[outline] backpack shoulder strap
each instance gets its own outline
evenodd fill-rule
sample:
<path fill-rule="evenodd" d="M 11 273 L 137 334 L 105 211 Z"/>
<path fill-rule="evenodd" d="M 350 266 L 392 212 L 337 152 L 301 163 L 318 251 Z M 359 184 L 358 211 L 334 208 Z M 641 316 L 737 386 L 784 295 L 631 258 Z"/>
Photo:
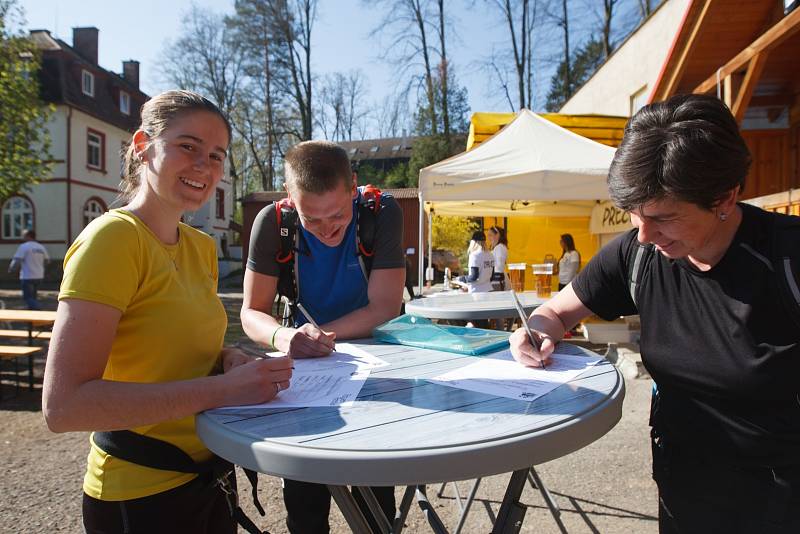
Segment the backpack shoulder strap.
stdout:
<path fill-rule="evenodd" d="M 796 325 L 800 328 L 800 271 L 800 217 L 775 214 L 772 234 L 772 244 L 771 251 L 773 264 L 782 301 Z"/>
<path fill-rule="evenodd" d="M 277 226 L 279 235 L 279 248 L 275 258 L 279 268 L 277 291 L 278 297 L 285 297 L 290 304 L 284 309 L 283 318 L 284 326 L 294 320 L 294 310 L 298 294 L 296 274 L 296 265 L 297 239 L 299 219 L 294 205 L 287 199 L 282 199 L 275 204 Z"/>
<path fill-rule="evenodd" d="M 375 238 L 377 230 L 377 218 L 381 208 L 383 198 L 392 196 L 385 194 L 376 186 L 369 184 L 365 186 L 359 186 L 359 197 L 357 215 L 357 225 L 356 240 L 357 252 L 364 276 L 368 279 L 371 269 L 374 252 Z"/>
<path fill-rule="evenodd" d="M 633 258 L 633 261 L 629 262 L 628 267 L 628 287 L 631 298 L 634 304 L 638 307 L 637 295 L 639 286 L 643 277 L 645 267 L 654 251 L 653 244 L 645 244 L 637 243 Z"/>

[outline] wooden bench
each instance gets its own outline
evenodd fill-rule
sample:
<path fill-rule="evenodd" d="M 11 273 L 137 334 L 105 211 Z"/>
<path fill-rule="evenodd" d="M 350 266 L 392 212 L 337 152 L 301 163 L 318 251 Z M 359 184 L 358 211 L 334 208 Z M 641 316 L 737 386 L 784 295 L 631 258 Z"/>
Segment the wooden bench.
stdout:
<path fill-rule="evenodd" d="M 29 333 L 27 330 L 14 330 L 0 329 L 0 337 L 21 338 L 28 339 Z M 35 330 L 30 333 L 32 339 L 40 339 L 47 340 L 51 339 L 52 332 L 48 331 L 35 331 Z"/>
<path fill-rule="evenodd" d="M 29 387 L 29 391 L 33 391 L 34 380 L 33 355 L 41 351 L 43 347 L 30 346 L 0 345 L 0 360 L 13 360 L 16 379 L 16 384 L 15 395 L 18 394 L 20 385 L 18 363 L 18 358 L 28 356 Z"/>

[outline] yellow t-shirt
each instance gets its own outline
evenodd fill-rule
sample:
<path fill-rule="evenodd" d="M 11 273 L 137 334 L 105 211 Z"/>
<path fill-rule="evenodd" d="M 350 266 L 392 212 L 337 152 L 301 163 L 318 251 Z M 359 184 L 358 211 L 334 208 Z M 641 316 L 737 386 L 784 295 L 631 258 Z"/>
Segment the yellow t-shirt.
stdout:
<path fill-rule="evenodd" d="M 227 325 L 226 313 L 216 293 L 218 274 L 215 243 L 210 236 L 180 223 L 178 244 L 163 244 L 142 221 L 127 211 L 113 210 L 89 223 L 66 254 L 59 299 L 78 299 L 101 303 L 119 309 L 122 313 L 103 376 L 107 380 L 126 382 L 157 383 L 190 379 L 209 375 L 218 359 Z M 126 500 L 156 494 L 186 483 L 197 475 L 147 468 L 107 455 L 92 442 L 83 489 L 90 497 L 110 501 Z M 211 454 L 196 435 L 194 415 L 185 418 L 133 429 L 137 432 L 177 445 L 199 462 L 211 459 Z"/>

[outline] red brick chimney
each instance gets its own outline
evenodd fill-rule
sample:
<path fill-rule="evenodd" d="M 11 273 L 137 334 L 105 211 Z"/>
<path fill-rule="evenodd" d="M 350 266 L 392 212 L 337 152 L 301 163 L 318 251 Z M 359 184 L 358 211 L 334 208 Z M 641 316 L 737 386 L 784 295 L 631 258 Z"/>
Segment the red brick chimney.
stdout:
<path fill-rule="evenodd" d="M 80 28 L 73 28 L 73 49 L 93 65 L 98 65 L 98 38 L 99 30 L 94 27 L 84 27 Z"/>
<path fill-rule="evenodd" d="M 139 89 L 139 70 L 140 62 L 133 60 L 129 60 L 127 61 L 123 61 L 123 78 L 129 83 Z"/>

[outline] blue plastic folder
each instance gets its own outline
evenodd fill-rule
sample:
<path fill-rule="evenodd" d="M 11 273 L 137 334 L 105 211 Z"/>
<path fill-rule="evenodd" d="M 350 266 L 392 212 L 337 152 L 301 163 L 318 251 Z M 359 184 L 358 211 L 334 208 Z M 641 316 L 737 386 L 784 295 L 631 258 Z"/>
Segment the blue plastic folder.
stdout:
<path fill-rule="evenodd" d="M 407 314 L 396 318 L 375 328 L 373 332 L 373 337 L 378 340 L 389 343 L 405 345 L 470 355 L 478 355 L 503 349 L 508 347 L 510 333 L 500 331 L 434 324 L 430 319 Z"/>

